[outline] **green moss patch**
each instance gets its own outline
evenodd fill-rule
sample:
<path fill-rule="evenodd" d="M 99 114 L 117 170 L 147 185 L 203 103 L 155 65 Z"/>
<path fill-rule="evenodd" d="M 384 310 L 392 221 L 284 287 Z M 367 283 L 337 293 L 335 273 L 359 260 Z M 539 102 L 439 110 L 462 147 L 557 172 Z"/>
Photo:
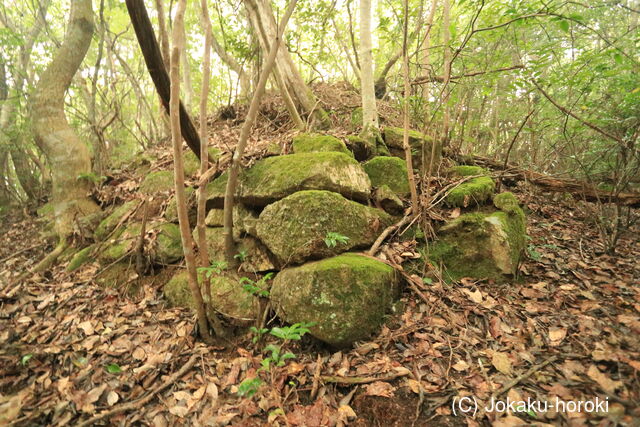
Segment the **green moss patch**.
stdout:
<path fill-rule="evenodd" d="M 445 199 L 446 204 L 452 207 L 467 207 L 471 205 L 479 205 L 490 199 L 493 194 L 495 187 L 495 183 L 491 177 L 485 176 L 481 176 L 464 182 L 452 189 Z"/>
<path fill-rule="evenodd" d="M 408 195 L 410 191 L 406 163 L 401 159 L 396 157 L 378 156 L 366 162 L 363 166 L 365 171 L 368 175 L 374 187 L 381 187 L 385 185 L 398 195 L 402 197 Z"/>
<path fill-rule="evenodd" d="M 159 264 L 169 264 L 177 261 L 184 257 L 180 231 L 178 225 L 171 223 L 164 223 L 150 227 L 156 234 L 156 238 L 154 248 L 150 251 L 152 261 Z"/>
<path fill-rule="evenodd" d="M 196 156 L 194 152 L 189 149 L 184 154 L 184 170 L 185 176 L 192 176 L 199 170 L 200 166 L 200 159 Z M 214 147 L 209 147 L 208 151 L 211 159 L 215 161 L 219 158 L 221 154 L 220 150 Z"/>
<path fill-rule="evenodd" d="M 333 152 L 312 152 L 270 157 L 258 161 L 251 168 L 240 171 L 237 195 L 239 201 L 248 205 L 261 207 L 301 190 L 325 190 L 337 192 L 348 198 L 360 201 L 368 200 L 371 185 L 368 177 L 358 162 L 351 157 L 343 153 Z M 223 204 L 227 178 L 228 174 L 224 173 L 207 186 L 208 202 L 208 208 L 220 208 Z"/>
<path fill-rule="evenodd" d="M 314 322 L 315 326 L 311 326 L 311 335 L 333 346 L 346 347 L 359 340 L 368 339 L 381 325 L 397 294 L 397 277 L 393 268 L 378 260 L 358 254 L 349 253 L 283 270 L 276 276 L 271 291 L 271 300 L 279 316 L 289 323 L 304 322 Z"/>
<path fill-rule="evenodd" d="M 171 171 L 156 171 L 148 174 L 140 185 L 139 190 L 143 195 L 153 195 L 159 193 L 172 191 L 174 188 L 174 173 Z"/>
<path fill-rule="evenodd" d="M 206 294 L 204 283 L 206 279 L 203 273 L 198 273 L 198 279 L 203 297 L 212 314 L 223 314 L 235 324 L 245 325 L 254 322 L 260 313 L 260 300 L 246 291 L 240 283 L 240 276 L 234 276 L 212 275 L 209 280 L 213 298 L 213 303 L 209 305 L 210 296 Z M 193 308 L 195 307 L 189 285 L 188 273 L 184 270 L 175 274 L 163 287 L 163 292 L 170 305 L 175 306 Z"/>
<path fill-rule="evenodd" d="M 296 264 L 309 259 L 326 257 L 372 244 L 384 228 L 393 222 L 393 218 L 381 210 L 365 206 L 347 199 L 338 194 L 327 191 L 311 190 L 298 192 L 266 207 L 260 215 L 257 225 L 257 236 L 277 258 L 281 264 Z M 348 238 L 347 242 L 342 242 L 330 247 L 326 244 L 325 239 L 329 233 L 337 233 Z"/>
<path fill-rule="evenodd" d="M 441 161 L 442 153 L 442 143 L 426 135 L 414 130 L 408 130 L 408 140 L 414 168 L 428 167 L 433 153 L 433 164 L 432 169 L 436 171 Z M 404 129 L 395 127 L 385 127 L 383 134 L 384 141 L 389 150 L 390 155 L 404 159 L 405 157 L 403 141 L 404 139 Z"/>
<path fill-rule="evenodd" d="M 328 135 L 316 134 L 312 134 L 304 133 L 306 134 L 301 134 L 293 138 L 292 148 L 294 153 L 323 152 L 340 152 L 352 156 L 353 155 L 342 141 L 335 137 Z"/>
<path fill-rule="evenodd" d="M 95 249 L 95 245 L 91 245 L 82 249 L 75 254 L 71 259 L 65 270 L 68 272 L 74 271 L 80 267 L 93 259 L 91 256 L 94 249 Z"/>

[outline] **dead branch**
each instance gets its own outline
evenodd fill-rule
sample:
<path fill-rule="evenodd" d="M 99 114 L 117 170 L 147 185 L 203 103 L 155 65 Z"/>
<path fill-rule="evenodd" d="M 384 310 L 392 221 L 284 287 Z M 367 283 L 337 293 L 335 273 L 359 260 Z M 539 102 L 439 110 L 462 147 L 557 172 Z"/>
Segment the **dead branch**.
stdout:
<path fill-rule="evenodd" d="M 502 72 L 526 68 L 522 65 L 514 65 L 514 66 L 495 69 L 494 70 L 478 71 L 450 77 L 450 80 L 456 80 L 468 77 L 472 77 L 480 75 Z M 443 76 L 428 75 L 424 76 L 419 76 L 414 79 L 411 84 L 414 85 L 420 85 L 426 83 L 434 82 L 438 82 L 442 83 L 445 80 Z"/>

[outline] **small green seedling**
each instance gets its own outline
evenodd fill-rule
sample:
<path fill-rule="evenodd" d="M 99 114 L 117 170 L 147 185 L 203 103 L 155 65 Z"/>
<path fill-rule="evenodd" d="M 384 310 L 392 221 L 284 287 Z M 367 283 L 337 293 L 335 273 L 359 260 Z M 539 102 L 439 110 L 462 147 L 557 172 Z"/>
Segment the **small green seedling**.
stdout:
<path fill-rule="evenodd" d="M 281 339 L 286 341 L 293 340 L 300 340 L 302 336 L 311 331 L 307 328 L 314 326 L 315 325 L 314 321 L 309 323 L 296 323 L 290 326 L 281 327 L 275 327 L 269 332 L 273 335 Z"/>
<path fill-rule="evenodd" d="M 217 275 L 221 274 L 223 270 L 227 269 L 227 263 L 223 261 L 218 261 L 220 262 L 216 262 L 212 263 L 209 267 L 200 267 L 197 269 L 199 273 L 204 273 L 207 279 L 210 279 L 212 275 L 216 274 Z"/>
<path fill-rule="evenodd" d="M 345 244 L 347 244 L 349 237 L 343 235 L 335 232 L 327 232 L 327 233 L 324 239 L 324 243 L 325 243 L 327 247 L 331 248 L 337 246 L 338 243 Z"/>
<path fill-rule="evenodd" d="M 239 260 L 240 262 L 244 262 L 246 259 L 248 255 L 248 253 L 246 250 L 242 250 L 240 251 L 235 256 L 234 254 L 234 258 Z"/>
<path fill-rule="evenodd" d="M 265 333 L 269 332 L 269 328 L 258 328 L 254 326 L 253 326 L 249 328 L 251 329 L 250 330 L 254 335 L 255 336 L 251 339 L 254 344 L 258 342 L 262 337 Z"/>
<path fill-rule="evenodd" d="M 256 282 L 246 277 L 242 277 L 240 280 L 240 284 L 242 285 L 244 290 L 253 295 L 260 297 L 268 297 L 270 293 L 267 289 L 266 282 L 272 278 L 274 274 L 270 272 L 266 274 Z"/>
<path fill-rule="evenodd" d="M 281 354 L 281 350 L 280 346 L 271 344 L 265 347 L 265 351 L 270 351 L 272 355 L 262 360 L 260 370 L 263 370 L 269 372 L 272 365 L 279 367 L 285 366 L 286 360 L 293 359 L 296 357 L 293 353 L 289 352 Z"/>
<path fill-rule="evenodd" d="M 242 397 L 243 396 L 252 397 L 258 390 L 263 383 L 261 379 L 257 377 L 249 378 L 242 381 L 238 387 L 237 394 Z"/>
<path fill-rule="evenodd" d="M 121 373 L 122 371 L 121 367 L 117 364 L 115 363 L 113 363 L 106 366 L 106 368 L 107 372 L 113 374 Z"/>
<path fill-rule="evenodd" d="M 27 354 L 23 356 L 22 355 L 21 362 L 22 366 L 26 366 L 33 356 L 33 354 Z"/>

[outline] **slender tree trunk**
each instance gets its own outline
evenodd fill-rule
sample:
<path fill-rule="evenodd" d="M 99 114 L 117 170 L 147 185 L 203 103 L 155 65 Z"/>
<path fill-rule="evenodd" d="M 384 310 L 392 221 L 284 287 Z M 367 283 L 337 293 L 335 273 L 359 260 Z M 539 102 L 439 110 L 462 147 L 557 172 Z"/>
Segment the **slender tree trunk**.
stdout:
<path fill-rule="evenodd" d="M 194 92 L 192 84 L 190 63 L 189 62 L 189 57 L 187 49 L 182 49 L 181 53 L 182 73 L 181 73 L 183 81 L 184 89 L 183 91 L 184 95 L 184 102 L 188 112 L 192 114 L 193 106 Z M 183 37 L 186 41 L 186 32 L 183 28 Z"/>
<path fill-rule="evenodd" d="M 280 75 L 286 86 L 289 93 L 306 114 L 312 115 L 314 127 L 327 129 L 330 125 L 329 117 L 325 110 L 320 106 L 318 101 L 302 78 L 287 49 L 279 49 L 275 64 L 276 70 Z M 263 52 L 268 52 L 270 43 L 277 35 L 277 27 L 270 0 L 245 0 L 245 4 L 250 23 L 256 34 Z"/>
<path fill-rule="evenodd" d="M 360 0 L 360 49 L 361 91 L 363 114 L 363 126 L 361 136 L 367 140 L 375 142 L 379 133 L 379 127 L 374 86 L 372 42 L 371 29 L 371 0 Z"/>
<path fill-rule="evenodd" d="M 418 211 L 418 200 L 416 184 L 414 175 L 411 148 L 409 144 L 409 102 L 411 87 L 409 77 L 408 40 L 408 27 L 409 15 L 408 0 L 403 0 L 404 17 L 403 21 L 403 47 L 402 49 L 403 63 L 404 97 L 403 108 L 403 143 L 405 154 L 405 158 L 407 166 L 407 173 L 410 186 L 412 209 L 412 215 L 417 215 Z"/>
<path fill-rule="evenodd" d="M 224 219 L 225 255 L 227 262 L 231 265 L 235 263 L 235 243 L 233 239 L 233 208 L 235 200 L 235 196 L 240 168 L 240 163 L 252 127 L 255 121 L 268 78 L 275 64 L 277 55 L 284 31 L 288 21 L 295 8 L 297 0 L 290 0 L 284 15 L 278 28 L 264 65 L 244 123 L 241 130 L 238 144 L 232 158 L 232 162 L 229 172 L 224 201 Z"/>
<path fill-rule="evenodd" d="M 184 47 L 184 14 L 186 6 L 186 0 L 179 0 L 176 11 L 172 37 L 173 41 L 170 66 L 170 100 L 169 105 L 172 141 L 174 158 L 174 174 L 176 201 L 182 243 L 188 275 L 189 286 L 196 306 L 197 318 L 201 336 L 207 343 L 212 341 L 209 331 L 209 326 L 204 303 L 198 281 L 192 240 L 189 223 L 184 186 L 184 172 L 180 118 L 180 71 L 181 51 Z"/>
<path fill-rule="evenodd" d="M 450 90 L 449 86 L 451 74 L 451 53 L 449 45 L 450 43 L 450 5 L 449 0 L 443 0 L 443 46 L 444 52 L 443 56 L 444 68 L 443 96 L 442 101 L 444 104 L 443 120 L 442 135 L 443 146 L 448 146 L 449 140 L 450 115 L 449 98 Z"/>
<path fill-rule="evenodd" d="M 167 32 L 166 19 L 166 13 L 164 7 L 164 0 L 155 0 L 156 11 L 158 16 L 159 36 L 162 59 L 168 73 L 170 59 L 169 44 L 169 40 Z M 170 125 L 168 115 L 163 105 L 162 97 L 158 96 L 158 100 L 162 117 L 163 128 L 165 135 L 170 135 Z"/>
<path fill-rule="evenodd" d="M 42 74 L 31 99 L 32 117 L 36 141 L 46 154 L 52 169 L 53 187 L 52 196 L 56 220 L 56 230 L 61 238 L 67 238 L 73 231 L 73 224 L 77 218 L 96 212 L 100 209 L 88 196 L 91 184 L 87 179 L 79 179 L 82 174 L 89 174 L 91 170 L 90 156 L 87 147 L 69 126 L 64 111 L 64 96 L 90 45 L 94 27 L 92 5 L 92 0 L 72 0 L 70 18 L 64 41 L 51 62 Z"/>

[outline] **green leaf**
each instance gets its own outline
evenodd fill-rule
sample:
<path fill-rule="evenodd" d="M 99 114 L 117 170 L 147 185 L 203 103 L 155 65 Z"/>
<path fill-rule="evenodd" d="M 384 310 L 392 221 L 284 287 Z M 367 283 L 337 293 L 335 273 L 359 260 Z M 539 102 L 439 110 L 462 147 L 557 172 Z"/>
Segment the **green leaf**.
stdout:
<path fill-rule="evenodd" d="M 113 363 L 106 366 L 106 368 L 107 372 L 113 374 L 121 373 L 122 371 L 121 367 L 117 364 Z"/>
<path fill-rule="evenodd" d="M 569 28 L 570 28 L 569 22 L 565 20 L 562 20 L 558 22 L 558 26 L 561 27 L 559 28 L 565 32 L 569 32 Z"/>
<path fill-rule="evenodd" d="M 27 364 L 33 356 L 33 354 L 27 354 L 23 356 L 22 356 L 21 360 L 21 364 L 24 366 L 28 365 Z"/>
<path fill-rule="evenodd" d="M 616 52 L 617 53 L 614 53 L 613 57 L 616 63 L 621 64 L 623 60 L 623 58 L 621 54 Z"/>
<path fill-rule="evenodd" d="M 259 388 L 263 383 L 261 379 L 257 377 L 253 378 L 243 380 L 238 388 L 237 394 L 240 396 L 244 396 L 251 397 L 257 392 Z"/>

